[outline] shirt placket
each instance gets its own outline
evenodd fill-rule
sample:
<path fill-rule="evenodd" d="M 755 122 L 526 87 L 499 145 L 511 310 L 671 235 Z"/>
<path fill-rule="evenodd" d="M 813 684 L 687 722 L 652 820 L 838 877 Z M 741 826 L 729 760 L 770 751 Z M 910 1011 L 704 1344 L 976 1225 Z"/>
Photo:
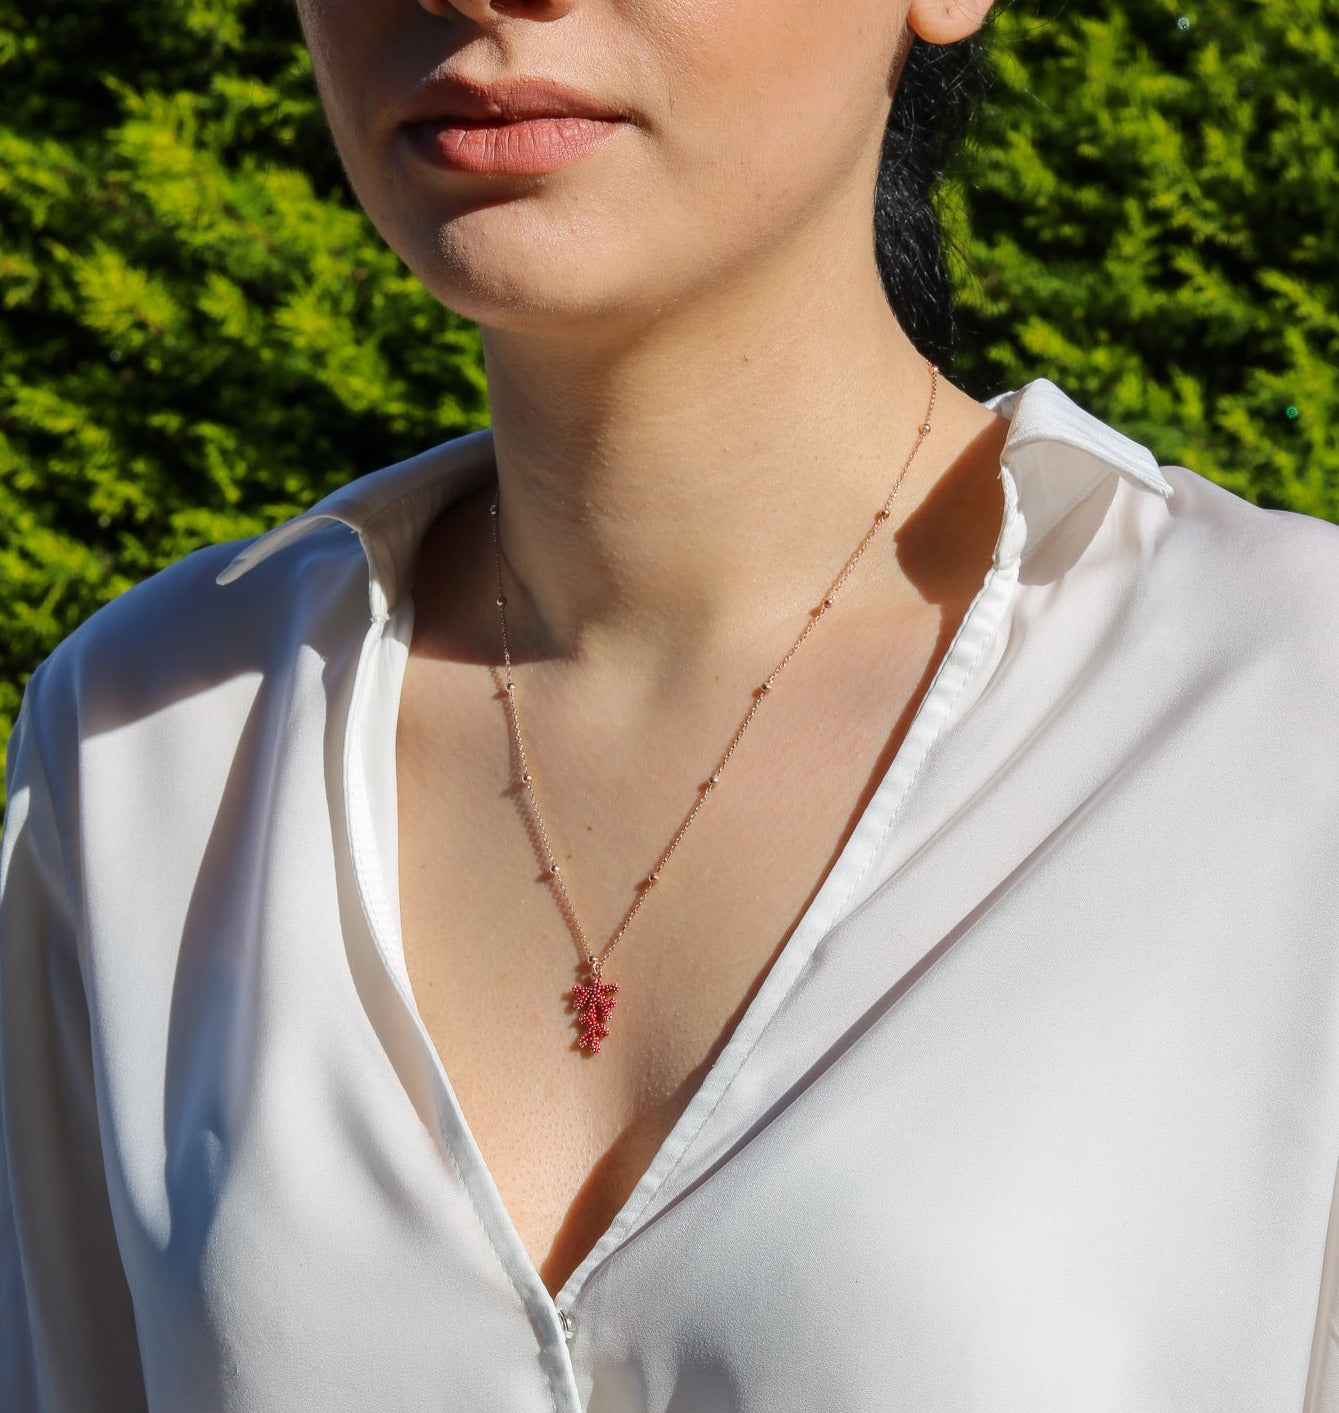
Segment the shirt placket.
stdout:
<path fill-rule="evenodd" d="M 548 1405 L 557 1413 L 580 1413 L 582 1406 L 569 1350 L 578 1326 L 573 1300 L 560 1307 L 550 1295 L 516 1231 L 472 1133 L 414 999 L 400 941 L 398 895 L 394 890 L 391 853 L 381 835 L 394 824 L 385 791 L 390 783 L 369 773 L 393 767 L 393 745 L 389 759 L 383 754 L 395 736 L 398 695 L 412 631 L 412 602 L 406 599 L 393 610 L 380 610 L 374 593 L 373 610 L 361 645 L 349 700 L 342 764 L 348 855 L 371 942 L 398 995 L 402 1019 L 412 1029 L 433 1088 L 434 1112 L 421 1114 L 466 1193 L 509 1284 L 521 1300 L 535 1336 Z"/>

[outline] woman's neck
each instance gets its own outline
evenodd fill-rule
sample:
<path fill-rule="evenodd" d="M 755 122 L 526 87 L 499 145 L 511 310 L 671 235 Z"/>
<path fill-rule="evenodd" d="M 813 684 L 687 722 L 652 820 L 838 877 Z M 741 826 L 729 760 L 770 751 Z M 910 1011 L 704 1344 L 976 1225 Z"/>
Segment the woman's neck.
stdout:
<path fill-rule="evenodd" d="M 929 371 L 886 308 L 871 264 L 865 279 L 848 276 L 794 288 L 783 302 L 736 293 L 729 306 L 668 315 L 614 348 L 577 336 L 563 342 L 489 331 L 485 336 L 501 503 L 501 532 L 518 643 L 525 654 L 611 659 L 652 672 L 670 662 L 705 664 L 800 622 L 865 531 L 890 489 L 925 416 L 930 387 Z M 891 528 L 914 507 L 937 476 L 993 419 L 986 410 L 942 381 L 935 423 L 902 487 Z M 883 590 L 903 588 L 893 555 L 885 555 Z"/>

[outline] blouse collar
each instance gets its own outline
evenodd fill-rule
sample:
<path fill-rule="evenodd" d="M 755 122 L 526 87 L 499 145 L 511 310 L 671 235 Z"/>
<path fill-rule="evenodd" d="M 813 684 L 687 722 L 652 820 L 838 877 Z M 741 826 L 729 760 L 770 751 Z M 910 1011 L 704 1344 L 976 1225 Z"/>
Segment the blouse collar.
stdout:
<path fill-rule="evenodd" d="M 391 466 L 356 478 L 294 517 L 247 543 L 216 579 L 219 584 L 231 583 L 288 545 L 329 524 L 343 524 L 357 535 L 369 563 L 371 612 L 384 619 L 408 589 L 419 544 L 428 525 L 445 506 L 480 486 L 494 475 L 492 432 L 484 429 L 451 440 Z M 1011 420 L 1001 455 L 1001 475 L 1005 492 L 1005 513 L 994 556 L 997 566 L 1025 557 L 1067 511 L 1113 473 L 1140 489 L 1169 497 L 1173 490 L 1150 451 L 1083 410 L 1050 381 L 1041 377 L 1017 390 L 996 395 L 985 404 Z"/>

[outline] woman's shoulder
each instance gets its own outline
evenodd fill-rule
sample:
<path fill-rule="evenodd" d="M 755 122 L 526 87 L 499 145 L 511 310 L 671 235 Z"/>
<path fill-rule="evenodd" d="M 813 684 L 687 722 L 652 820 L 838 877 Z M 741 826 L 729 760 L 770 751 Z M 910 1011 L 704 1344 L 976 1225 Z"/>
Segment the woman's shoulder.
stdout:
<path fill-rule="evenodd" d="M 472 433 L 352 480 L 299 514 L 247 539 L 205 546 L 172 563 L 104 605 L 64 639 L 40 665 L 28 683 L 29 711 L 49 720 L 69 711 L 79 717 L 68 728 L 84 736 L 95 721 L 142 715 L 167 704 L 201 696 L 230 682 L 280 674 L 305 650 L 330 653 L 332 634 L 345 639 L 400 595 L 416 535 L 435 507 L 478 479 L 491 464 L 491 442 L 486 433 Z"/>
<path fill-rule="evenodd" d="M 1116 598 L 1155 628 L 1162 644 L 1176 642 L 1201 658 L 1235 653 L 1310 650 L 1332 671 L 1339 671 L 1339 526 L 1312 516 L 1253 503 L 1208 476 L 1178 464 L 1162 464 L 1147 447 L 1086 410 L 1050 381 L 1040 377 L 1017 391 L 999 395 L 986 403 L 1011 419 L 1004 456 L 1025 522 L 1023 579 L 1029 583 L 1057 585 L 1081 562 L 1084 585 L 1095 575 L 1110 588 L 1113 570 L 1123 586 Z"/>
<path fill-rule="evenodd" d="M 154 719 L 178 706 L 193 704 L 226 732 L 224 703 L 239 696 L 232 686 L 255 682 L 278 671 L 319 634 L 323 609 L 352 593 L 363 558 L 356 539 L 338 526 L 309 537 L 296 552 L 270 559 L 261 571 L 232 587 L 219 578 L 252 541 L 223 542 L 194 550 L 106 603 L 62 640 L 33 671 L 24 690 L 23 713 L 32 740 L 44 742 L 49 759 L 75 764 L 80 744 Z M 366 605 L 366 573 L 359 588 Z"/>
<path fill-rule="evenodd" d="M 1281 558 L 1285 564 L 1310 565 L 1317 572 L 1339 573 L 1339 524 L 1295 510 L 1270 507 L 1249 500 L 1211 477 L 1175 463 L 1160 468 L 1174 490 L 1167 505 L 1181 535 L 1189 541 L 1197 532 L 1203 539 L 1203 549 L 1242 560 L 1253 566 Z M 1313 561 L 1297 558 L 1306 551 L 1318 557 Z"/>
<path fill-rule="evenodd" d="M 1313 516 L 1256 505 L 1200 473 L 1176 464 L 1161 467 L 1172 492 L 1164 501 L 1125 495 L 1115 506 L 1099 552 L 1089 561 L 1096 583 L 1117 589 L 1099 595 L 1111 615 L 1112 642 L 1119 642 L 1131 692 L 1150 703 L 1174 703 L 1185 730 L 1194 722 L 1222 735 L 1223 768 L 1235 765 L 1293 781 L 1302 762 L 1333 777 L 1334 704 L 1339 690 L 1339 526 Z"/>
<path fill-rule="evenodd" d="M 1339 525 L 1299 512 L 1256 505 L 1204 475 L 1173 464 L 1162 469 L 1173 490 L 1153 558 L 1162 592 L 1176 600 L 1199 606 L 1206 619 L 1241 643 L 1266 642 L 1317 649 L 1331 668 L 1339 671 Z"/>

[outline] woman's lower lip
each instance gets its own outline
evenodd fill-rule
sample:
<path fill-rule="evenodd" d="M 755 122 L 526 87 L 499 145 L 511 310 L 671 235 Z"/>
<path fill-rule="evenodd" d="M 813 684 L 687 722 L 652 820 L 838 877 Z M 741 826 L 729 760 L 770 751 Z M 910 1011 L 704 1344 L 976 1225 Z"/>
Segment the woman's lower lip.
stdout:
<path fill-rule="evenodd" d="M 622 125 L 622 121 L 567 116 L 563 117 L 541 117 L 510 122 L 486 123 L 446 119 L 410 124 L 408 130 L 417 149 L 434 164 L 463 172 L 492 175 L 539 175 L 566 166 L 608 139 Z"/>

